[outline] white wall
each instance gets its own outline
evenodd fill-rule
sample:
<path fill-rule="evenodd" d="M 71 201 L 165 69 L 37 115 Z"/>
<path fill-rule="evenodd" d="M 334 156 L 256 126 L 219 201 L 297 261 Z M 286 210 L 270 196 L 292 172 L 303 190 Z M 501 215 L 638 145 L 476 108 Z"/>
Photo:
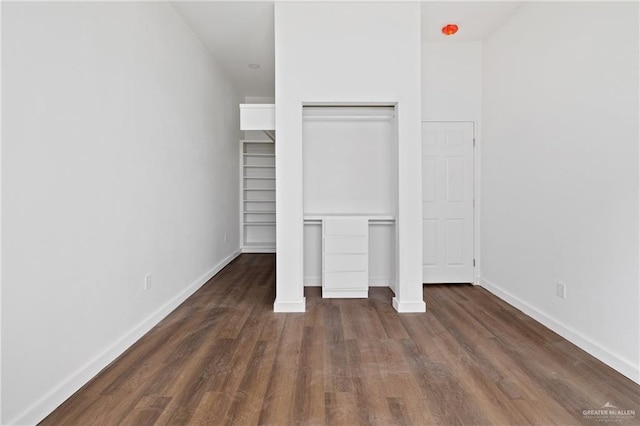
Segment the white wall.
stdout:
<path fill-rule="evenodd" d="M 482 281 L 483 285 L 632 379 L 639 381 L 639 336 L 638 161 L 638 77 L 638 3 L 527 3 L 485 42 L 484 47 L 482 181 Z M 567 295 L 564 301 L 555 296 L 557 280 L 566 284 Z"/>
<path fill-rule="evenodd" d="M 482 42 L 470 42 L 444 41 L 440 42 L 422 42 L 422 119 L 430 121 L 470 121 L 479 122 L 481 117 L 482 54 Z"/>
<path fill-rule="evenodd" d="M 276 130 L 278 141 L 276 145 L 277 201 L 277 277 L 275 310 L 304 310 L 303 281 L 303 252 L 302 107 L 304 102 L 397 102 L 399 148 L 398 153 L 399 187 L 398 218 L 398 288 L 394 302 L 400 310 L 424 310 L 421 281 L 420 152 L 420 4 L 414 3 L 277 3 L 275 9 L 276 81 Z"/>
<path fill-rule="evenodd" d="M 167 3 L 43 3 L 3 3 L 2 26 L 3 97 L 2 134 L 2 389 L 3 424 L 37 422 L 181 302 L 233 257 L 239 247 L 238 152 L 239 125 L 237 105 L 240 101 L 213 58 Z M 143 290 L 144 275 L 152 273 L 152 288 Z"/>

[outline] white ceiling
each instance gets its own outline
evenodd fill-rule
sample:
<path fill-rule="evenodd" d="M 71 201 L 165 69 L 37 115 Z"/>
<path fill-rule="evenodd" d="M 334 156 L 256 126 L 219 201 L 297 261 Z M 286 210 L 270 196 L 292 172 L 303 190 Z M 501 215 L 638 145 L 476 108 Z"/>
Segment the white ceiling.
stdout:
<path fill-rule="evenodd" d="M 170 3 L 218 60 L 236 88 L 243 97 L 264 97 L 273 98 L 275 94 L 275 62 L 274 44 L 273 1 L 187 1 L 177 0 Z M 522 2 L 508 1 L 428 1 L 421 4 L 422 39 L 426 41 L 446 40 L 451 42 L 460 41 L 479 41 L 489 36 L 494 29 L 515 12 Z M 456 35 L 448 37 L 443 36 L 440 31 L 448 23 L 456 23 L 460 28 Z M 260 69 L 250 69 L 248 64 L 260 64 Z"/>
<path fill-rule="evenodd" d="M 217 59 L 234 85 L 243 97 L 250 96 L 274 98 L 275 93 L 275 69 L 274 24 L 273 17 L 274 5 L 272 1 L 253 2 L 213 1 L 172 1 L 171 4 Z M 250 69 L 248 64 L 260 64 L 260 69 Z"/>

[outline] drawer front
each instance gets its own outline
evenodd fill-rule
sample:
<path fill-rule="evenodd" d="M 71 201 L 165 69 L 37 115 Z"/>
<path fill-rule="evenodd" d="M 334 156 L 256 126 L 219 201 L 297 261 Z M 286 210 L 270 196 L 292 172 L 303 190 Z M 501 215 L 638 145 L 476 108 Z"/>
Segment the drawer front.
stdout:
<path fill-rule="evenodd" d="M 324 268 L 326 272 L 367 271 L 368 265 L 368 257 L 364 254 L 326 254 L 324 260 Z"/>
<path fill-rule="evenodd" d="M 359 236 L 367 235 L 368 231 L 368 222 L 366 219 L 358 218 L 329 218 L 325 220 L 324 227 L 326 236 L 348 236 L 361 235 Z"/>
<path fill-rule="evenodd" d="M 323 287 L 331 290 L 350 289 L 368 289 L 367 274 L 365 271 L 357 271 L 355 272 L 325 272 L 324 277 Z"/>
<path fill-rule="evenodd" d="M 368 253 L 368 240 L 366 236 L 329 236 L 324 238 L 324 250 L 325 254 L 364 254 Z"/>

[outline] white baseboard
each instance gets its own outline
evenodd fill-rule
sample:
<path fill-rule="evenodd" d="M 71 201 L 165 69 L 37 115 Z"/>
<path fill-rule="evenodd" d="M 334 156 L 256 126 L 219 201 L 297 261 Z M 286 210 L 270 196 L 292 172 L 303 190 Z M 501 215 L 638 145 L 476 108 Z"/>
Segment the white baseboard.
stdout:
<path fill-rule="evenodd" d="M 282 301 L 276 300 L 274 303 L 274 312 L 279 313 L 304 312 L 305 312 L 306 302 L 306 298 L 303 297 L 302 300 L 296 301 Z"/>
<path fill-rule="evenodd" d="M 390 284 L 390 279 L 387 277 L 370 277 L 369 280 L 369 287 L 391 287 Z"/>
<path fill-rule="evenodd" d="M 100 372 L 104 368 L 124 352 L 195 292 L 232 261 L 240 254 L 240 249 L 221 261 L 169 301 L 123 335 L 103 352 L 81 367 L 73 374 L 20 414 L 5 424 L 10 425 L 28 425 L 37 424 L 74 393 Z"/>
<path fill-rule="evenodd" d="M 422 313 L 426 312 L 426 305 L 424 301 L 399 301 L 396 296 L 392 298 L 392 304 L 395 310 L 400 313 Z"/>
<path fill-rule="evenodd" d="M 276 251 L 275 247 L 242 247 L 241 252 L 244 253 L 276 253 Z"/>
<path fill-rule="evenodd" d="M 599 344 L 570 327 L 565 325 L 522 300 L 483 278 L 481 278 L 479 285 L 509 304 L 513 306 L 572 343 L 630 379 L 640 385 L 640 366 L 636 365 L 629 361 L 618 356 Z"/>
<path fill-rule="evenodd" d="M 369 278 L 369 287 L 390 287 L 389 280 L 388 276 L 387 278 Z M 304 277 L 304 287 L 322 287 L 322 281 L 321 277 Z"/>

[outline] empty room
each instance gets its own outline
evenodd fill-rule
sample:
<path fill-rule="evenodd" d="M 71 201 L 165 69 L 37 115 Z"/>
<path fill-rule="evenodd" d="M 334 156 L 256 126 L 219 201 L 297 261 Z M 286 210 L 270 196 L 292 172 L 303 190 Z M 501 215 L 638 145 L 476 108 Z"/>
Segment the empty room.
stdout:
<path fill-rule="evenodd" d="M 639 424 L 640 412 L 640 8 L 638 2 L 330 1 L 1 2 L 0 268 L 0 425 L 47 425 L 410 425 Z"/>

